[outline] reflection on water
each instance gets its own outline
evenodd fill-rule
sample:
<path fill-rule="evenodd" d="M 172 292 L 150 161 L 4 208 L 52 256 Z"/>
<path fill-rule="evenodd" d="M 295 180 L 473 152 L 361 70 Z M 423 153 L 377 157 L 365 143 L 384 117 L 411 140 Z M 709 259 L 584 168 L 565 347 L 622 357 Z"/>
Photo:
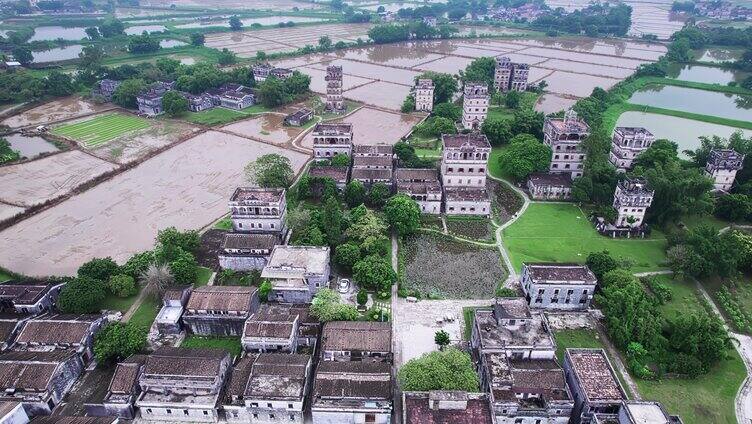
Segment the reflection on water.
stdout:
<path fill-rule="evenodd" d="M 135 26 L 132 26 L 125 29 L 125 33 L 128 35 L 140 35 L 145 31 L 149 33 L 161 32 L 166 30 L 166 27 L 162 25 L 139 25 Z"/>
<path fill-rule="evenodd" d="M 727 61 L 732 61 L 737 59 L 741 57 L 741 51 L 737 50 L 721 49 L 706 49 L 701 51 L 695 56 L 699 56 L 698 61 L 703 62 L 711 62 L 715 63 Z"/>
<path fill-rule="evenodd" d="M 752 96 L 722 93 L 672 86 L 657 86 L 638 91 L 629 99 L 630 103 L 700 114 L 748 121 L 752 119 Z"/>
<path fill-rule="evenodd" d="M 171 48 L 176 47 L 183 46 L 187 45 L 187 43 L 177 40 L 170 39 L 168 40 L 161 40 L 160 43 L 160 47 L 165 48 Z"/>
<path fill-rule="evenodd" d="M 718 84 L 725 85 L 731 82 L 740 82 L 746 77 L 745 73 L 732 70 L 715 67 L 696 65 L 692 65 L 670 64 L 668 72 L 668 76 L 675 79 L 713 84 Z"/>
<path fill-rule="evenodd" d="M 50 152 L 58 151 L 59 149 L 51 143 L 41 137 L 35 136 L 25 136 L 17 133 L 3 136 L 9 142 L 12 149 L 20 152 L 23 157 L 32 158 L 40 154 Z"/>
<path fill-rule="evenodd" d="M 737 128 L 703 122 L 682 118 L 663 115 L 639 112 L 626 112 L 621 115 L 615 125 L 620 126 L 641 126 L 647 128 L 659 139 L 668 139 L 677 143 L 682 157 L 687 158 L 682 152 L 686 150 L 693 150 L 701 146 L 699 137 L 716 135 L 721 137 L 727 138 L 736 131 L 741 131 L 747 138 L 752 136 L 752 130 L 742 130 Z"/>
<path fill-rule="evenodd" d="M 60 26 L 41 26 L 34 29 L 34 34 L 29 41 L 41 41 L 56 40 L 60 38 L 73 41 L 82 39 L 87 37 L 84 27 L 75 27 L 67 28 Z"/>
<path fill-rule="evenodd" d="M 36 51 L 32 52 L 33 56 L 33 63 L 41 63 L 61 61 L 75 59 L 77 59 L 82 51 L 83 47 L 82 45 L 72 45 L 68 46 L 41 51 Z"/>
<path fill-rule="evenodd" d="M 244 26 L 249 26 L 253 24 L 268 25 L 276 25 L 283 22 L 293 22 L 297 23 L 322 21 L 322 18 L 291 16 L 268 16 L 270 17 L 250 18 L 240 19 Z M 193 22 L 191 23 L 176 25 L 175 28 L 198 28 L 210 26 L 216 26 L 229 27 L 229 18 L 225 20 L 217 20 Z"/>

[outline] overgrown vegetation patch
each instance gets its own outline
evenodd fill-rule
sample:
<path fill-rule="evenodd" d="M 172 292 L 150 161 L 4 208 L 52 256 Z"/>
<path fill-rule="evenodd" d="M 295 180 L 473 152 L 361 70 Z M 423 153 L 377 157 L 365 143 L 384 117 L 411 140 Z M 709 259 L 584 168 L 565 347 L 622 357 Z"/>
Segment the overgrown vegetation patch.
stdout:
<path fill-rule="evenodd" d="M 491 223 L 488 219 L 479 217 L 454 217 L 447 220 L 447 228 L 450 233 L 468 239 L 483 241 L 494 241 L 494 229 Z"/>
<path fill-rule="evenodd" d="M 459 242 L 447 237 L 431 234 L 418 234 L 405 239 L 402 246 L 405 266 L 403 288 L 409 293 L 441 298 L 488 298 L 493 296 L 496 288 L 506 276 L 506 271 L 502 266 L 496 250 Z"/>
<path fill-rule="evenodd" d="M 497 224 L 502 224 L 510 220 L 512 216 L 520 211 L 524 203 L 523 198 L 508 185 L 497 181 L 489 180 L 489 186 L 491 194 L 492 208 L 492 213 Z"/>

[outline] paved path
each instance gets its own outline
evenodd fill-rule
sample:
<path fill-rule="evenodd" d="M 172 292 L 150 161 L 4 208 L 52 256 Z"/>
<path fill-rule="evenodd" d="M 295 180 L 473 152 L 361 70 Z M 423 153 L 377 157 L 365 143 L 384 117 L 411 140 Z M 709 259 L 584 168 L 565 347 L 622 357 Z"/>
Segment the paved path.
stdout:
<path fill-rule="evenodd" d="M 523 215 L 531 202 L 529 198 L 525 192 L 504 179 L 493 176 L 487 171 L 488 178 L 508 186 L 523 198 L 523 205 L 520 210 L 516 213 L 506 222 L 500 225 L 492 220 L 493 225 L 497 227 L 495 232 L 496 244 L 509 273 L 509 274 L 504 286 L 512 287 L 517 279 L 517 273 L 515 268 L 512 263 L 508 252 L 504 246 L 502 238 L 502 234 L 503 230 L 512 224 Z"/>
<path fill-rule="evenodd" d="M 749 378 L 752 373 L 752 338 L 746 335 L 733 332 L 725 323 L 725 319 L 709 294 L 698 280 L 694 279 L 697 288 L 710 305 L 715 314 L 720 318 L 724 326 L 728 332 L 735 341 L 734 345 L 741 357 L 747 370 L 747 375 L 736 396 L 736 410 L 737 422 L 740 424 L 747 424 L 752 423 L 752 380 Z"/>
<path fill-rule="evenodd" d="M 137 298 L 131 306 L 126 312 L 121 319 L 122 322 L 128 322 L 132 317 L 141 305 L 146 296 L 149 291 L 146 287 L 142 287 L 142 288 Z"/>
<path fill-rule="evenodd" d="M 634 273 L 633 275 L 637 277 L 642 277 L 656 275 L 670 275 L 674 273 L 672 270 L 663 270 L 661 271 L 654 271 L 646 272 Z"/>

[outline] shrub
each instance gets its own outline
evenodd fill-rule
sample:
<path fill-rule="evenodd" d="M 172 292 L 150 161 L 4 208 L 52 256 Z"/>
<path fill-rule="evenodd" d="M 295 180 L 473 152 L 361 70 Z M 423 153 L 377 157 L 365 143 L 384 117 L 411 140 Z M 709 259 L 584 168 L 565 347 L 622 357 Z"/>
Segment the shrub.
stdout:
<path fill-rule="evenodd" d="M 99 312 L 101 302 L 106 298 L 106 290 L 105 283 L 100 280 L 87 277 L 79 277 L 68 282 L 61 290 L 58 300 L 58 307 L 62 313 L 84 314 L 95 313 Z"/>
<path fill-rule="evenodd" d="M 141 351 L 146 345 L 147 330 L 141 326 L 130 323 L 115 322 L 107 325 L 95 336 L 94 343 L 94 351 L 96 358 L 99 363 L 104 363 L 124 359 L 132 355 Z"/>
<path fill-rule="evenodd" d="M 650 278 L 646 281 L 648 286 L 652 292 L 656 297 L 661 304 L 671 301 L 672 297 L 672 289 L 667 285 L 661 282 L 655 278 Z"/>
<path fill-rule="evenodd" d="M 389 262 L 376 255 L 371 255 L 362 259 L 355 264 L 353 268 L 353 277 L 362 287 L 382 291 L 389 291 L 391 286 L 396 282 L 397 277 Z"/>
<path fill-rule="evenodd" d="M 357 294 L 357 303 L 362 306 L 366 304 L 368 300 L 368 294 L 366 290 L 364 289 L 360 289 Z"/>
<path fill-rule="evenodd" d="M 495 292 L 496 297 L 520 297 L 520 295 L 518 291 L 514 289 L 507 287 L 501 287 L 497 288 L 496 293 Z"/>
<path fill-rule="evenodd" d="M 120 275 L 115 275 L 110 278 L 107 285 L 110 292 L 115 296 L 123 298 L 128 297 L 134 295 L 137 291 L 134 278 L 129 275 L 123 274 L 118 274 Z"/>
<path fill-rule="evenodd" d="M 106 258 L 95 258 L 85 263 L 77 271 L 79 277 L 91 278 L 105 282 L 109 280 L 111 276 L 115 275 L 118 271 L 119 267 L 110 256 Z"/>
<path fill-rule="evenodd" d="M 361 256 L 360 248 L 356 245 L 351 243 L 346 243 L 336 246 L 335 252 L 334 259 L 337 264 L 348 270 L 352 270 L 352 268 Z"/>
<path fill-rule="evenodd" d="M 264 280 L 259 287 L 259 291 L 258 289 L 260 299 L 265 302 L 268 301 L 268 297 L 271 292 L 272 288 L 272 283 L 268 280 Z"/>

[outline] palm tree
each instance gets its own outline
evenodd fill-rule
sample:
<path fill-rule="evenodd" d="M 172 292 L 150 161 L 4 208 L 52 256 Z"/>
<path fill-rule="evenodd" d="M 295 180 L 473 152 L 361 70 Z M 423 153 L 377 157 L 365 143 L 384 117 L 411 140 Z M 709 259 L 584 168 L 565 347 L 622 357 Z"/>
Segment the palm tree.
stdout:
<path fill-rule="evenodd" d="M 150 264 L 148 268 L 140 275 L 140 284 L 147 290 L 147 294 L 160 298 L 168 287 L 174 284 L 174 278 L 168 266 L 164 265 Z"/>

